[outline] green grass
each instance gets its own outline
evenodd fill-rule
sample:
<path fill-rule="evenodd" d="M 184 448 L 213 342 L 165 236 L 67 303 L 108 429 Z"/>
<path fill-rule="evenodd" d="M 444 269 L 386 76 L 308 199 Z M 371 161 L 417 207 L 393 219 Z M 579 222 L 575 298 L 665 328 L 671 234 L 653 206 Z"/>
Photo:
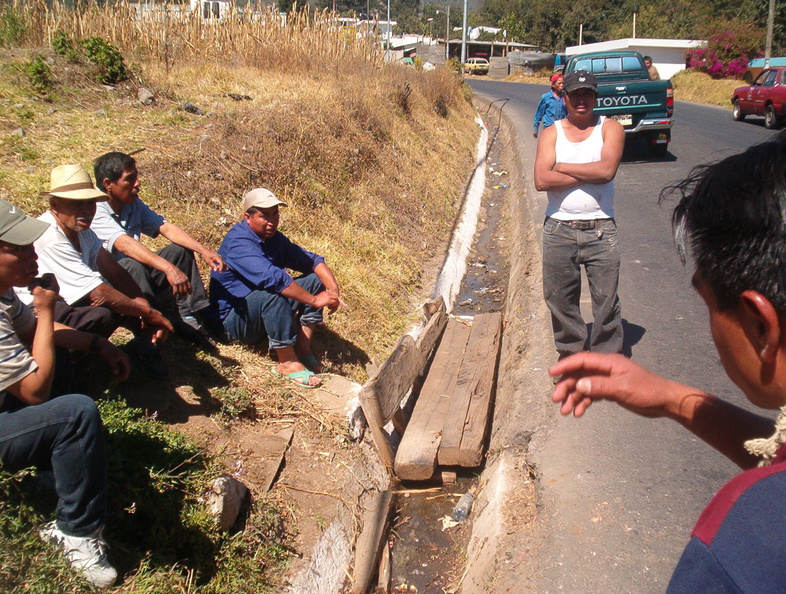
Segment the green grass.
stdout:
<path fill-rule="evenodd" d="M 248 513 L 245 531 L 234 534 L 220 533 L 206 509 L 202 496 L 209 484 L 223 469 L 206 455 L 200 447 L 182 434 L 128 406 L 120 398 L 108 396 L 98 404 L 105 426 L 108 457 L 108 491 L 110 506 L 105 535 L 111 547 L 110 559 L 123 577 L 125 590 L 136 592 L 158 592 L 185 591 L 202 594 L 224 592 L 273 592 L 278 586 L 275 573 L 292 557 L 291 538 L 284 528 L 281 512 L 276 506 L 263 500 L 254 502 Z M 5 551 L 0 576 L 0 592 L 52 592 L 52 584 L 59 584 L 58 592 L 88 592 L 93 590 L 68 567 L 56 550 L 38 541 L 37 528 L 53 517 L 55 497 L 53 492 L 41 490 L 32 470 L 12 475 L 0 471 L 0 547 Z"/>

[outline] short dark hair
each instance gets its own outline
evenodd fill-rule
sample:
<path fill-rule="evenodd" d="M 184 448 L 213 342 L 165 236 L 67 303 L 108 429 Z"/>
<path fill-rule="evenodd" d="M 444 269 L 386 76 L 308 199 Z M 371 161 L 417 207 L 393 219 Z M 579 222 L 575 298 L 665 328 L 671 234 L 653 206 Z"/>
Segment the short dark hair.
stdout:
<path fill-rule="evenodd" d="M 135 159 L 129 155 L 119 152 L 109 152 L 97 158 L 94 162 L 94 175 L 97 188 L 105 192 L 106 190 L 103 184 L 103 179 L 109 179 L 110 183 L 118 180 L 124 171 L 134 168 L 137 165 Z"/>
<path fill-rule="evenodd" d="M 648 61 L 652 62 L 652 58 L 649 56 L 644 56 L 643 59 L 644 61 Z"/>
<path fill-rule="evenodd" d="M 688 241 L 698 274 L 712 288 L 720 310 L 735 308 L 744 290 L 755 290 L 767 298 L 781 316 L 786 316 L 786 130 L 771 139 L 718 162 L 694 168 L 688 178 L 665 189 L 660 198 L 676 192 L 682 198 L 671 214 L 675 243 L 684 264 Z"/>

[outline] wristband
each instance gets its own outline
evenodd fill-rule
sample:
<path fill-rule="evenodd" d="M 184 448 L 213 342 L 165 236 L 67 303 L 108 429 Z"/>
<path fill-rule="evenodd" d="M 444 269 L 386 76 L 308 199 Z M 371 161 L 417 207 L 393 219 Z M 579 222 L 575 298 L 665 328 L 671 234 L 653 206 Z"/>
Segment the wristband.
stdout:
<path fill-rule="evenodd" d="M 100 336 L 97 334 L 93 334 L 91 340 L 88 351 L 91 353 L 96 353 L 98 350 L 98 344 Z"/>

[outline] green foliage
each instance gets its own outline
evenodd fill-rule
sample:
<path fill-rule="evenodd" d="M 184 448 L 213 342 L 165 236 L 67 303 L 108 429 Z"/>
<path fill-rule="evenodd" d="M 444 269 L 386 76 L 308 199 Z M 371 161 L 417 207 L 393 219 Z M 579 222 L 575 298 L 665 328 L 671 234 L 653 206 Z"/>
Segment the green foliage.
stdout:
<path fill-rule="evenodd" d="M 30 84 L 34 91 L 42 94 L 48 92 L 54 85 L 54 81 L 50 67 L 44 60 L 42 56 L 38 55 L 24 65 L 24 69 Z"/>
<path fill-rule="evenodd" d="M 230 386 L 214 389 L 210 395 L 220 404 L 219 416 L 223 424 L 228 426 L 235 420 L 241 417 L 246 417 L 253 418 L 255 414 L 255 409 L 253 401 L 253 394 L 248 390 L 244 388 Z"/>
<path fill-rule="evenodd" d="M 74 50 L 73 42 L 70 36 L 66 33 L 62 31 L 57 31 L 53 36 L 51 45 L 53 50 L 56 54 L 65 56 L 70 51 Z"/>
<path fill-rule="evenodd" d="M 97 67 L 96 79 L 103 84 L 115 84 L 128 78 L 128 72 L 121 54 L 118 48 L 108 43 L 100 37 L 89 37 L 81 42 L 85 50 L 86 56 L 89 61 Z"/>
<path fill-rule="evenodd" d="M 14 47 L 19 45 L 23 38 L 26 32 L 26 28 L 23 21 L 10 7 L 6 7 L 0 14 L 0 46 L 5 47 Z"/>

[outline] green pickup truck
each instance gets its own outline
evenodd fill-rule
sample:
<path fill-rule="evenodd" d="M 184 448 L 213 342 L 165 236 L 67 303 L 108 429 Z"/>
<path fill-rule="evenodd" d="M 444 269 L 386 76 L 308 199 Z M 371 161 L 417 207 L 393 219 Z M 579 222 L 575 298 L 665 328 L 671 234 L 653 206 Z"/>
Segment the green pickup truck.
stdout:
<path fill-rule="evenodd" d="M 585 70 L 593 73 L 598 79 L 598 99 L 594 113 L 617 119 L 625 127 L 626 138 L 639 137 L 644 138 L 651 155 L 659 158 L 666 154 L 671 137 L 674 104 L 673 89 L 670 80 L 651 80 L 641 55 L 634 51 L 608 51 L 582 54 L 571 56 L 564 70 L 565 74 L 575 70 Z"/>

